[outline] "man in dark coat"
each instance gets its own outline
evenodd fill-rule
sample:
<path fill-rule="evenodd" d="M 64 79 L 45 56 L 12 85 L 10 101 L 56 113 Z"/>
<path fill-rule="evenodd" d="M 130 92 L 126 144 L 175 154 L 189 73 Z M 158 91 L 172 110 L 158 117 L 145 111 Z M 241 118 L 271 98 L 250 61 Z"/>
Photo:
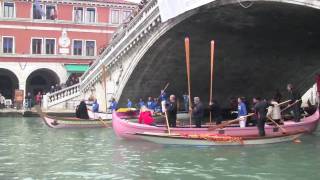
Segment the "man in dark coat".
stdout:
<path fill-rule="evenodd" d="M 76 117 L 82 119 L 89 119 L 87 108 L 86 103 L 83 101 L 81 101 L 76 110 Z"/>
<path fill-rule="evenodd" d="M 171 95 L 169 99 L 169 101 L 166 107 L 167 113 L 169 124 L 170 127 L 176 127 L 177 111 L 176 97 L 173 95 Z"/>
<path fill-rule="evenodd" d="M 257 126 L 259 131 L 259 135 L 261 136 L 265 136 L 265 128 L 264 130 L 265 125 L 267 112 L 268 104 L 267 102 L 258 97 L 254 97 L 256 98 L 253 98 L 254 108 L 253 108 L 256 114 L 257 120 Z"/>
<path fill-rule="evenodd" d="M 287 86 L 288 94 L 289 92 L 288 97 L 289 101 L 290 99 L 289 106 L 292 105 L 292 109 L 295 122 L 299 122 L 300 120 L 300 113 L 301 101 L 300 101 L 301 97 L 299 93 L 296 91 L 294 89 L 292 84 L 288 84 Z M 298 102 L 299 100 L 300 102 Z"/>
<path fill-rule="evenodd" d="M 217 125 L 220 124 L 221 124 L 222 118 L 222 113 L 221 109 L 219 105 L 216 101 L 213 101 L 209 103 L 209 111 L 211 112 L 211 116 L 214 121 L 215 121 Z"/>
<path fill-rule="evenodd" d="M 204 108 L 202 102 L 201 102 L 199 97 L 194 97 L 194 105 L 192 111 L 192 117 L 195 121 L 195 123 L 197 128 L 201 128 L 201 121 L 203 121 L 204 113 Z"/>

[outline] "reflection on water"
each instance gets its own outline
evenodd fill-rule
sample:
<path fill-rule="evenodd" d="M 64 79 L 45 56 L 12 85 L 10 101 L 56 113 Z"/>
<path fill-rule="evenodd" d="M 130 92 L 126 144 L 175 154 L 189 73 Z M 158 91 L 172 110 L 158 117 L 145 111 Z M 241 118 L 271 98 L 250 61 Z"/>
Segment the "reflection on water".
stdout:
<path fill-rule="evenodd" d="M 0 118 L 0 179 L 149 179 L 237 179 L 263 179 L 267 180 L 274 179 L 320 179 L 320 132 L 303 137 L 301 144 L 286 143 L 270 145 L 235 147 L 200 147 L 178 146 L 165 146 L 144 142 L 133 142 L 117 139 L 111 129 L 75 129 L 71 130 L 55 129 L 49 129 L 38 118 Z"/>

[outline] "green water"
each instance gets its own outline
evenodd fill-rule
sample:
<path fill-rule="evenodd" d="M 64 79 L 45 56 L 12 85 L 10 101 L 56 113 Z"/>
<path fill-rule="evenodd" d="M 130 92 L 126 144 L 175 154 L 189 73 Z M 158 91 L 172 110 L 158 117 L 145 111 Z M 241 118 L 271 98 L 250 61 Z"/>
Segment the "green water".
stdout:
<path fill-rule="evenodd" d="M 183 180 L 194 179 L 233 179 L 237 180 L 241 179 L 276 180 L 312 179 L 316 180 L 320 179 L 320 130 L 313 135 L 303 136 L 301 144 L 288 143 L 269 145 L 237 147 L 198 147 L 176 146 L 162 146 L 150 143 L 140 142 L 131 142 L 117 139 L 111 129 L 75 129 L 71 130 L 49 129 L 37 118 L 0 118 L 0 179 L 118 179 L 179 179 Z"/>

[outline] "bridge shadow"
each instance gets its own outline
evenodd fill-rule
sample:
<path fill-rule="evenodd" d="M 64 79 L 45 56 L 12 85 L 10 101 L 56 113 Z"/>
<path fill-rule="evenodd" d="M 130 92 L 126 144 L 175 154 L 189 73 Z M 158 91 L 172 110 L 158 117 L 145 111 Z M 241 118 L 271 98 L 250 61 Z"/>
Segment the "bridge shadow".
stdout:
<path fill-rule="evenodd" d="M 256 2 L 252 7 L 245 9 L 237 4 L 228 5 L 206 9 L 202 9 L 196 14 L 185 20 L 174 27 L 163 36 L 151 47 L 135 69 L 122 94 L 120 101 L 124 104 L 127 98 L 137 101 L 141 97 L 145 99 L 149 96 L 158 96 L 162 87 L 169 81 L 168 93 L 176 94 L 181 99 L 183 93 L 187 91 L 186 71 L 184 45 L 184 39 L 186 35 L 190 36 L 191 48 L 191 64 L 192 96 L 200 96 L 206 103 L 209 95 L 210 65 L 210 40 L 216 40 L 214 83 L 214 98 L 223 104 L 232 97 L 243 96 L 249 97 L 258 96 L 270 98 L 278 88 L 285 96 L 285 88 L 287 83 L 294 83 L 301 93 L 305 92 L 314 82 L 314 75 L 319 72 L 320 62 L 320 45 L 318 41 L 320 37 L 320 25 L 316 22 L 320 21 L 320 10 L 290 4 L 269 2 Z"/>

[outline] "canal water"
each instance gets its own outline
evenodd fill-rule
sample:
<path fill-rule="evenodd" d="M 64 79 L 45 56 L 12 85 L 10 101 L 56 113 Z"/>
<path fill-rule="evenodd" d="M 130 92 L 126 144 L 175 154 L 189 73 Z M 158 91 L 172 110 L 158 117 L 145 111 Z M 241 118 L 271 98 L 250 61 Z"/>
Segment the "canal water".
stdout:
<path fill-rule="evenodd" d="M 308 179 L 320 180 L 320 133 L 319 129 L 314 135 L 308 135 L 302 138 L 302 144 L 288 143 L 256 146 L 216 147 L 163 146 L 150 143 L 119 140 L 114 134 L 112 129 L 75 129 L 71 130 L 49 129 L 43 124 L 39 118 L 0 118 L 0 179 L 101 179 L 135 179 L 139 180 L 168 179 L 179 179 L 183 180 L 202 179 L 248 180 L 252 179 L 263 180 L 293 180 Z"/>

